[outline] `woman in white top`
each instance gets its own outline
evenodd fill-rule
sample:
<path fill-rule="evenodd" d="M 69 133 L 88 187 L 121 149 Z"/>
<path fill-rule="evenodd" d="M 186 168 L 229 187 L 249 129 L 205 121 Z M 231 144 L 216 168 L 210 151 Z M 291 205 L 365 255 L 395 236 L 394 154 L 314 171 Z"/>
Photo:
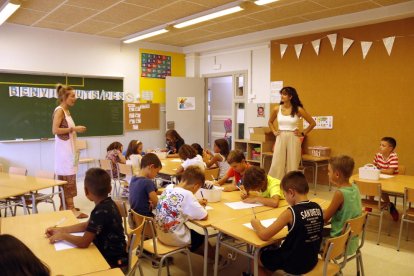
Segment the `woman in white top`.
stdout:
<path fill-rule="evenodd" d="M 268 124 L 276 138 L 271 166 L 268 174 L 273 177 L 281 180 L 285 174 L 290 171 L 297 170 L 301 159 L 301 137 L 305 137 L 315 126 L 316 124 L 312 117 L 305 111 L 305 110 L 294 87 L 283 87 L 280 92 L 281 96 L 281 101 L 280 105 L 275 107 L 270 116 Z M 299 117 L 304 118 L 309 124 L 309 126 L 301 132 L 298 129 Z M 274 123 L 276 119 L 278 123 L 278 129 L 275 128 Z"/>
<path fill-rule="evenodd" d="M 53 116 L 53 120 L 52 131 L 55 136 L 55 173 L 58 179 L 61 180 L 67 181 L 67 185 L 63 185 L 65 197 L 64 199 L 61 198 L 61 205 L 60 209 L 62 209 L 62 199 L 65 200 L 66 208 L 73 211 L 78 218 L 86 218 L 87 214 L 79 213 L 78 210 L 74 205 L 74 198 L 77 194 L 76 181 L 76 174 L 79 155 L 75 147 L 76 143 L 76 134 L 87 131 L 85 126 L 76 126 L 71 116 L 69 109 L 74 106 L 76 99 L 75 92 L 72 87 L 58 84 L 57 89 L 57 93 L 59 105 L 54 111 Z"/>
<path fill-rule="evenodd" d="M 185 144 L 180 147 L 178 154 L 181 160 L 183 160 L 182 164 L 179 166 L 176 172 L 177 174 L 181 174 L 188 167 L 192 165 L 194 166 L 198 166 L 204 173 L 206 166 L 201 156 L 197 154 L 196 150 L 188 144 Z"/>
<path fill-rule="evenodd" d="M 132 167 L 133 173 L 134 175 L 138 175 L 140 171 L 140 167 L 142 156 L 143 144 L 141 141 L 137 140 L 131 140 L 128 146 L 125 157 L 126 159 L 126 164 L 131 165 Z"/>

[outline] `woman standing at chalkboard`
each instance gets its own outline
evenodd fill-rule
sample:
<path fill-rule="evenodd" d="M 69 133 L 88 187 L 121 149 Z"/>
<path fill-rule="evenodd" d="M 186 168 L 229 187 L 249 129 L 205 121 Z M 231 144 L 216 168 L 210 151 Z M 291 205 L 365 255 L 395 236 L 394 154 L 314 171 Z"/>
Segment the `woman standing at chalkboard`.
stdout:
<path fill-rule="evenodd" d="M 301 158 L 301 138 L 305 137 L 315 126 L 316 124 L 312 117 L 307 113 L 302 104 L 295 88 L 291 87 L 283 87 L 280 92 L 281 96 L 281 101 L 280 105 L 275 107 L 271 114 L 268 124 L 276 138 L 271 166 L 268 174 L 273 177 L 280 179 L 288 172 L 298 169 Z M 309 123 L 309 126 L 301 132 L 298 129 L 298 125 L 300 116 Z M 277 120 L 279 129 L 275 130 L 274 121 Z"/>
<path fill-rule="evenodd" d="M 71 87 L 58 84 L 57 89 L 58 100 L 59 106 L 54 109 L 52 131 L 55 136 L 55 173 L 59 180 L 67 181 L 67 185 L 63 185 L 65 195 L 64 199 L 61 198 L 61 205 L 60 209 L 62 209 L 62 199 L 65 200 L 67 209 L 72 210 L 78 218 L 84 218 L 89 217 L 85 214 L 80 212 L 74 205 L 74 198 L 77 194 L 76 179 L 77 165 L 79 156 L 76 150 L 76 134 L 87 131 L 85 126 L 76 126 L 71 116 L 69 109 L 74 106 L 76 99 L 75 90 Z"/>

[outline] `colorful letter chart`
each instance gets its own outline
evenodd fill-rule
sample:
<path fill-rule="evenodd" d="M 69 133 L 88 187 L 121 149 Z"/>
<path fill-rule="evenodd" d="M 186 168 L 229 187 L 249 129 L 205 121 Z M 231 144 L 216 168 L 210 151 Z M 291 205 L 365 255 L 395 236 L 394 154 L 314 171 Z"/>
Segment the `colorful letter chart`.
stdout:
<path fill-rule="evenodd" d="M 168 76 L 171 76 L 171 56 L 159 55 L 155 54 L 141 53 L 141 77 L 152 78 L 157 78 L 164 79 Z"/>

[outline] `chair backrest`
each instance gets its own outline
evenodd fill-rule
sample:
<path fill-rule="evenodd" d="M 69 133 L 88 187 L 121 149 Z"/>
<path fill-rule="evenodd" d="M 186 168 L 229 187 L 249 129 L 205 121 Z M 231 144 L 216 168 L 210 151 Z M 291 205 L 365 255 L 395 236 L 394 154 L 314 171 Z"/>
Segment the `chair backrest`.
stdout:
<path fill-rule="evenodd" d="M 381 183 L 379 182 L 369 182 L 357 180 L 356 179 L 355 183 L 358 187 L 361 195 L 370 196 L 381 196 Z"/>
<path fill-rule="evenodd" d="M 127 221 L 128 217 L 128 213 L 125 201 L 119 200 L 114 200 L 115 203 L 120 213 L 123 223 L 124 231 L 127 236 L 128 234 Z"/>
<path fill-rule="evenodd" d="M 87 142 L 86 140 L 82 140 L 76 139 L 76 149 L 79 150 L 87 149 Z"/>
<path fill-rule="evenodd" d="M 363 243 L 364 243 L 366 226 L 367 225 L 368 213 L 364 211 L 361 215 L 355 218 L 347 220 L 346 225 L 344 230 L 345 230 L 349 227 L 351 231 L 351 237 L 359 236 L 360 240 L 359 247 L 362 247 Z"/>
<path fill-rule="evenodd" d="M 406 213 L 406 210 L 411 207 L 411 204 L 414 203 L 414 189 L 412 188 L 405 187 L 404 192 L 404 211 L 402 212 Z"/>
<path fill-rule="evenodd" d="M 111 160 L 107 159 L 99 159 L 99 164 L 100 168 L 109 172 L 111 179 L 113 179 L 113 174 Z"/>
<path fill-rule="evenodd" d="M 122 174 L 126 174 L 124 175 L 132 177 L 133 175 L 133 173 L 132 166 L 128 164 L 118 163 L 117 162 L 118 169 L 118 173 Z"/>
<path fill-rule="evenodd" d="M 40 170 L 35 173 L 35 177 L 40 178 L 51 179 L 55 179 L 55 175 L 54 172 Z"/>
<path fill-rule="evenodd" d="M 221 169 L 217 168 L 214 168 L 210 169 L 206 169 L 204 172 L 205 176 L 205 180 L 214 181 L 212 180 L 217 180 L 219 175 L 219 170 Z"/>
<path fill-rule="evenodd" d="M 144 223 L 144 225 L 142 231 L 144 238 L 151 238 L 153 239 L 154 251 L 157 255 L 157 242 L 156 231 L 153 218 L 141 215 L 137 213 L 133 210 L 131 209 L 130 211 L 132 215 L 132 219 L 135 226 Z M 143 248 L 143 240 L 145 239 L 141 239 L 142 243 L 141 248 Z"/>
<path fill-rule="evenodd" d="M 398 174 L 403 175 L 405 175 L 406 171 L 406 167 L 403 165 L 399 165 L 398 168 Z"/>
<path fill-rule="evenodd" d="M 342 235 L 328 239 L 326 242 L 322 255 L 323 260 L 325 261 L 324 270 L 329 262 L 330 261 L 335 261 L 342 257 L 343 258 L 343 262 L 341 262 L 341 267 L 344 267 L 346 263 L 346 251 L 348 242 L 351 236 L 351 229 L 348 227 L 346 231 Z"/>
<path fill-rule="evenodd" d="M 131 230 L 129 235 L 128 238 L 128 271 L 131 271 L 132 269 L 136 264 L 138 260 L 138 257 L 136 253 L 139 244 L 140 245 L 141 244 L 143 228 L 144 226 L 144 220 L 142 223 L 135 228 Z"/>
<path fill-rule="evenodd" d="M 18 175 L 22 175 L 26 176 L 27 174 L 27 170 L 26 168 L 16 167 L 10 167 L 9 170 L 9 174 Z"/>

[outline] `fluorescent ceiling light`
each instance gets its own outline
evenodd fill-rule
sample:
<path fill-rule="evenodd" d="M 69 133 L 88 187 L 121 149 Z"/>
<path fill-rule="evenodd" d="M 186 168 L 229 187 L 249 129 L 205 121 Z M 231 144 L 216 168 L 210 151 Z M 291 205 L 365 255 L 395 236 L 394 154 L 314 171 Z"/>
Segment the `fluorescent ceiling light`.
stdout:
<path fill-rule="evenodd" d="M 2 7 L 0 9 L 0 25 L 2 25 L 20 6 L 20 2 L 16 1 L 6 1 Z"/>
<path fill-rule="evenodd" d="M 192 25 L 200 23 L 206 21 L 223 16 L 238 12 L 244 9 L 236 5 L 236 7 L 234 7 L 223 10 L 209 14 L 196 18 L 188 20 L 173 26 L 175 28 L 183 28 Z"/>
<path fill-rule="evenodd" d="M 255 1 L 254 4 L 259 5 L 263 5 L 278 1 L 280 0 L 257 0 L 259 1 Z"/>
<path fill-rule="evenodd" d="M 125 43 L 130 43 L 141 40 L 158 35 L 168 32 L 168 30 L 166 29 L 162 29 L 158 30 L 144 34 L 133 37 L 123 41 Z"/>

